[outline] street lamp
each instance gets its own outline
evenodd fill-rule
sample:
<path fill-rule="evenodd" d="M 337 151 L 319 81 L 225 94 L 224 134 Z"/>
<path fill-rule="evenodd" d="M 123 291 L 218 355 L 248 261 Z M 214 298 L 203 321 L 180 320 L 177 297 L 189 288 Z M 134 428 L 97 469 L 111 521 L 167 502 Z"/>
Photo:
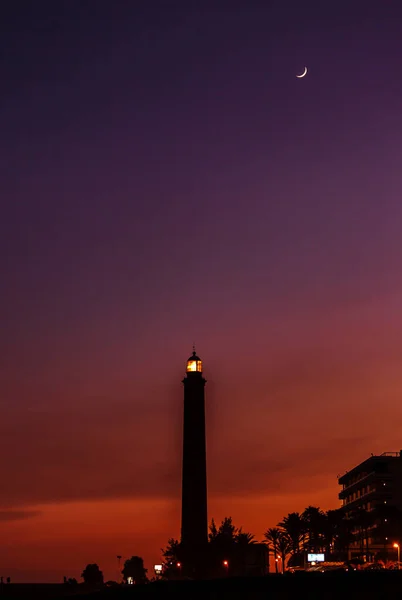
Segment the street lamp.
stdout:
<path fill-rule="evenodd" d="M 223 563 L 223 565 L 225 569 L 227 574 L 228 574 L 228 570 L 229 564 L 228 560 L 224 560 Z"/>
<path fill-rule="evenodd" d="M 396 543 L 394 543 L 393 546 L 395 548 L 397 548 L 398 562 L 398 571 L 400 568 L 400 545 Z"/>
<path fill-rule="evenodd" d="M 122 557 L 121 555 L 117 555 L 116 557 L 118 562 L 118 580 L 121 580 L 121 574 L 122 576 L 121 569 L 121 561 Z"/>

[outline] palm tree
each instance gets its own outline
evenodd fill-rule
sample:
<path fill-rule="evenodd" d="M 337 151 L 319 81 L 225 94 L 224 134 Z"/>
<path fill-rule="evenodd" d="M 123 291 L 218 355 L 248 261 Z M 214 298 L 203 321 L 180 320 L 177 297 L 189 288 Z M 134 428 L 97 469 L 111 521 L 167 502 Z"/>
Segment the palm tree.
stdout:
<path fill-rule="evenodd" d="M 235 542 L 240 545 L 245 546 L 243 545 L 254 544 L 255 542 L 255 536 L 249 532 L 243 532 L 241 527 L 235 536 Z"/>
<path fill-rule="evenodd" d="M 345 560 L 348 560 L 349 556 L 349 552 L 350 546 L 354 539 L 354 533 L 353 535 L 354 525 L 353 520 L 344 514 L 342 519 L 339 523 L 337 529 L 337 534 L 335 540 L 335 550 L 343 555 Z"/>
<path fill-rule="evenodd" d="M 308 546 L 313 552 L 317 553 L 322 550 L 325 525 L 325 514 L 319 507 L 309 506 L 303 511 L 302 518 L 305 524 L 308 535 Z"/>
<path fill-rule="evenodd" d="M 325 513 L 324 528 L 324 537 L 323 541 L 325 546 L 325 550 L 328 555 L 332 554 L 336 551 L 337 541 L 338 537 L 342 528 L 345 517 L 345 512 L 341 509 L 336 509 L 334 510 L 329 510 Z"/>
<path fill-rule="evenodd" d="M 293 512 L 284 517 L 282 521 L 278 523 L 278 527 L 282 528 L 286 532 L 289 537 L 291 541 L 292 549 L 292 553 L 296 556 L 300 554 L 301 550 L 301 543 L 304 542 L 304 538 L 306 531 L 305 527 L 305 523 L 301 515 L 297 512 Z"/>
<path fill-rule="evenodd" d="M 275 560 L 275 570 L 278 574 L 278 566 L 277 557 L 280 552 L 279 546 L 281 537 L 283 533 L 280 528 L 274 527 L 268 529 L 264 534 L 264 536 L 269 543 L 272 544 Z"/>
<path fill-rule="evenodd" d="M 279 539 L 278 545 L 278 549 L 281 557 L 282 565 L 282 573 L 284 573 L 285 568 L 285 564 L 287 556 L 291 553 L 292 549 L 292 541 L 286 532 L 281 532 Z"/>

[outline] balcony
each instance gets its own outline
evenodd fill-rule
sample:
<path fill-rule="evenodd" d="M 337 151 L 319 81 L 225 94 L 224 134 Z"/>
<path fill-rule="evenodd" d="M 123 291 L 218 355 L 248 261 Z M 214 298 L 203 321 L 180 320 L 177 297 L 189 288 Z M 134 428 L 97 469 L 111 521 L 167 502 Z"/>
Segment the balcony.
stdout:
<path fill-rule="evenodd" d="M 344 485 L 343 489 L 339 493 L 339 499 L 343 499 L 352 494 L 359 489 L 368 485 L 372 486 L 378 489 L 383 487 L 384 483 L 387 487 L 393 480 L 392 474 L 377 473 L 376 471 L 372 471 L 359 479 L 352 481 L 349 485 Z"/>
<path fill-rule="evenodd" d="M 373 488 L 364 494 L 357 496 L 353 499 L 343 504 L 343 508 L 347 508 L 347 510 L 354 510 L 369 502 L 377 505 L 386 502 L 391 502 L 392 498 L 392 492 L 390 488 L 383 488 L 379 486 L 378 488 Z M 340 499 L 346 500 L 346 497 Z"/>

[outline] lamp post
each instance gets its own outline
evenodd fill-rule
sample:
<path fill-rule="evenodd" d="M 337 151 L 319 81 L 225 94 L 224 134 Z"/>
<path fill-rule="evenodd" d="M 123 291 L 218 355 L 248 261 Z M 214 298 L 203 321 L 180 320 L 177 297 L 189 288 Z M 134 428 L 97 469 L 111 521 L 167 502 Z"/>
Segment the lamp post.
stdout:
<path fill-rule="evenodd" d="M 229 564 L 228 560 L 224 560 L 223 563 L 223 565 L 226 571 L 226 575 L 228 575 L 228 570 Z"/>
<path fill-rule="evenodd" d="M 398 564 L 397 570 L 398 569 L 399 571 L 400 567 L 400 545 L 396 543 L 394 543 L 393 546 L 395 548 L 397 548 Z"/>
<path fill-rule="evenodd" d="M 121 569 L 121 561 L 122 557 L 121 555 L 117 555 L 118 567 L 118 581 L 122 580 L 121 579 L 121 574 L 122 576 Z"/>

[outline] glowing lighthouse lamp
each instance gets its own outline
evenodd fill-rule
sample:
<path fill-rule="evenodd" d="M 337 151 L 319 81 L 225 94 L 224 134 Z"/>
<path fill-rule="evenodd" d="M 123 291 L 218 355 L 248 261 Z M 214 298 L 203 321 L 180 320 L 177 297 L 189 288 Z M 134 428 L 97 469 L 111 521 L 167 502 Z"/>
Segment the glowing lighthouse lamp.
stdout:
<path fill-rule="evenodd" d="M 186 372 L 189 373 L 202 373 L 202 361 L 196 354 L 194 350 L 193 353 L 191 357 L 187 360 Z"/>

